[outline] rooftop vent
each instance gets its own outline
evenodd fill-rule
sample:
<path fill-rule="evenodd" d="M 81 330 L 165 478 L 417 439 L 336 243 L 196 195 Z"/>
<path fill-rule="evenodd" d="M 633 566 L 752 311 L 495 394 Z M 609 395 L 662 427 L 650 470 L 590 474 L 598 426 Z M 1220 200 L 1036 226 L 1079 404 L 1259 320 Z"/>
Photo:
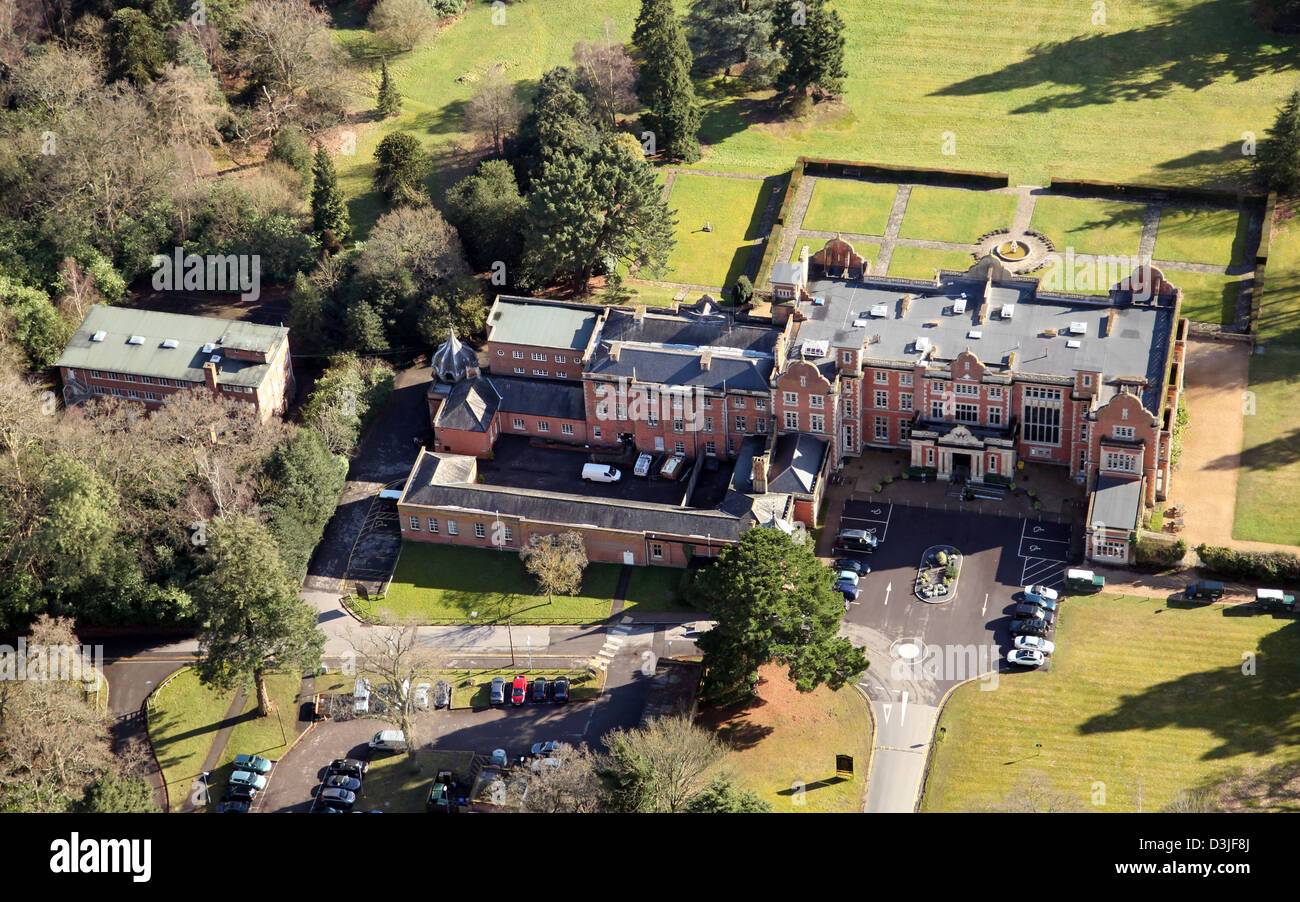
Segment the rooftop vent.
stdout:
<path fill-rule="evenodd" d="M 216 346 L 212 343 L 205 343 L 202 348 L 202 353 L 207 354 L 211 354 L 214 350 Z"/>
<path fill-rule="evenodd" d="M 853 319 L 852 326 L 855 328 L 864 328 L 867 324 L 867 320 L 860 317 Z"/>
<path fill-rule="evenodd" d="M 883 318 L 888 317 L 889 313 L 888 305 L 883 303 L 874 305 L 870 308 L 869 315 L 874 318 Z"/>
<path fill-rule="evenodd" d="M 966 312 L 967 300 L 964 294 L 960 299 L 956 300 L 953 305 L 953 314 L 962 314 Z"/>
<path fill-rule="evenodd" d="M 102 342 L 106 337 L 106 331 L 102 330 L 97 331 L 92 335 L 90 340 L 94 342 Z"/>
<path fill-rule="evenodd" d="M 1015 304 L 1004 304 L 1001 309 L 1001 318 L 1005 320 L 1009 320 L 1013 317 L 1015 309 Z"/>
<path fill-rule="evenodd" d="M 162 347 L 170 349 L 174 349 L 178 347 L 178 341 L 175 339 L 167 339 L 162 342 Z"/>
<path fill-rule="evenodd" d="M 1081 342 L 1077 340 L 1068 340 L 1066 343 L 1066 347 L 1070 349 L 1077 349 L 1081 347 Z"/>
<path fill-rule="evenodd" d="M 806 341 L 803 345 L 803 356 L 813 358 L 820 358 L 825 356 L 829 349 L 829 341 Z"/>
<path fill-rule="evenodd" d="M 972 339 L 980 339 L 982 336 L 982 332 L 978 330 L 972 330 L 967 332 L 967 338 Z"/>
<path fill-rule="evenodd" d="M 931 342 L 929 338 L 925 337 L 919 337 L 915 339 L 914 345 L 917 352 L 923 355 L 927 353 L 931 347 Z"/>
<path fill-rule="evenodd" d="M 128 338 L 127 344 L 132 345 L 143 345 L 145 341 L 145 337 L 138 335 L 133 335 Z"/>
<path fill-rule="evenodd" d="M 1082 335 L 1087 333 L 1087 322 L 1070 322 L 1069 333 L 1073 335 Z"/>
<path fill-rule="evenodd" d="M 209 362 L 215 364 L 219 363 L 221 358 L 219 354 L 214 354 L 209 358 Z"/>

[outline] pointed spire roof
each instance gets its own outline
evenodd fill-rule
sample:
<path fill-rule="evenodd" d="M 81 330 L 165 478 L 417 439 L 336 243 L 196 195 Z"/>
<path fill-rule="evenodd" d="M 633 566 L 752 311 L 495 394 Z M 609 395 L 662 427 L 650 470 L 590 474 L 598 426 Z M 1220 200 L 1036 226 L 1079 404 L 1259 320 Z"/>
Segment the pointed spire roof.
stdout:
<path fill-rule="evenodd" d="M 476 363 L 476 354 L 458 339 L 452 326 L 447 340 L 435 352 L 432 359 L 432 366 L 435 377 L 446 382 L 457 382 L 466 375 L 468 367 Z"/>

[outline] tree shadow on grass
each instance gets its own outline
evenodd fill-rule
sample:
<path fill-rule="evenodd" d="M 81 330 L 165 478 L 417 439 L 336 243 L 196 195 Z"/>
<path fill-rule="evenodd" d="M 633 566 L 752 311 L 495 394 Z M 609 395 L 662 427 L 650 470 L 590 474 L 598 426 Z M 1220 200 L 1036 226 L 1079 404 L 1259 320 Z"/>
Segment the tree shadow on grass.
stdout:
<path fill-rule="evenodd" d="M 1218 82 L 1245 82 L 1258 77 L 1295 68 L 1300 60 L 1295 51 L 1300 42 L 1293 36 L 1272 35 L 1252 26 L 1240 0 L 1209 0 L 1180 9 L 1167 4 L 1171 14 L 1162 22 L 1117 32 L 1101 28 L 1063 41 L 1042 43 L 1028 49 L 1025 59 L 994 71 L 960 81 L 933 92 L 933 96 L 973 96 L 1042 87 L 1050 89 L 1043 96 L 1009 111 L 1016 114 L 1037 113 L 1121 102 L 1162 98 L 1179 89 L 1200 90 Z"/>
<path fill-rule="evenodd" d="M 1253 447 L 1243 448 L 1239 455 L 1223 455 L 1210 462 L 1204 468 L 1208 470 L 1274 470 L 1288 467 L 1300 460 L 1300 427 L 1294 427 L 1286 434 Z"/>
<path fill-rule="evenodd" d="M 1300 622 L 1293 622 L 1261 638 L 1252 675 L 1244 674 L 1239 664 L 1192 673 L 1147 688 L 1136 694 L 1123 697 L 1111 712 L 1093 717 L 1078 727 L 1082 735 L 1158 730 L 1171 727 L 1204 731 L 1218 738 L 1219 744 L 1205 753 L 1201 760 L 1217 760 L 1242 755 L 1264 756 L 1300 743 L 1300 664 Z M 1242 653 L 1256 650 L 1243 648 Z"/>

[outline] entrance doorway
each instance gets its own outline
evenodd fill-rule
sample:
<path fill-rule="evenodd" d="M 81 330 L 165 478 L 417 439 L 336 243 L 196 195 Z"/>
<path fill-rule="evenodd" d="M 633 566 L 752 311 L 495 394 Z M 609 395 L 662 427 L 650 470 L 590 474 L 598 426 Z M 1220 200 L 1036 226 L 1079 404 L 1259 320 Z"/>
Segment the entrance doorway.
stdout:
<path fill-rule="evenodd" d="M 952 464 L 951 469 L 951 481 L 955 483 L 965 483 L 970 480 L 972 461 L 970 453 L 951 453 Z"/>

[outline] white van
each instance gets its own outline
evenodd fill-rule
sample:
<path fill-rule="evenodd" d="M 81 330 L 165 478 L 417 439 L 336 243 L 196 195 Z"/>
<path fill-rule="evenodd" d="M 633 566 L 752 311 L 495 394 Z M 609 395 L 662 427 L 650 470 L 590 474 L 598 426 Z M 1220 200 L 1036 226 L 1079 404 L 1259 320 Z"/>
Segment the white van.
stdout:
<path fill-rule="evenodd" d="M 375 734 L 369 742 L 369 746 L 372 750 L 391 751 L 404 751 L 408 747 L 403 732 L 399 730 L 384 730 Z"/>
<path fill-rule="evenodd" d="M 614 483 L 619 481 L 621 474 L 617 468 L 609 465 L 593 463 L 585 463 L 580 477 L 585 480 L 604 483 Z"/>

